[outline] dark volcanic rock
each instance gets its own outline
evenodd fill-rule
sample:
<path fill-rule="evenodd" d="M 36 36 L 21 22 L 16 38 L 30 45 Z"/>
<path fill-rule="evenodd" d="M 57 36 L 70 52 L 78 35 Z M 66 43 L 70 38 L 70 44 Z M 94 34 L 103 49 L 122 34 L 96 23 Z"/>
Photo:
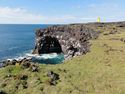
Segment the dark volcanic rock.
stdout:
<path fill-rule="evenodd" d="M 21 67 L 25 69 L 25 68 L 29 68 L 31 64 L 30 62 L 31 61 L 27 59 L 23 59 L 21 63 Z"/>
<path fill-rule="evenodd" d="M 34 72 L 38 72 L 39 71 L 39 67 L 36 65 L 32 64 L 30 67 L 31 71 Z"/>
<path fill-rule="evenodd" d="M 51 78 L 50 85 L 56 85 L 57 84 L 57 80 L 59 80 L 60 79 L 58 74 L 54 73 L 53 71 L 49 71 L 47 75 L 47 76 Z"/>
<path fill-rule="evenodd" d="M 65 26 L 61 25 L 63 26 L 55 26 L 49 27 L 45 29 L 38 29 L 36 32 L 36 45 L 34 51 L 33 49 L 33 54 L 38 54 L 53 53 L 53 52 L 57 53 L 61 53 L 63 52 L 66 57 L 69 58 L 75 56 L 86 54 L 89 50 L 89 43 L 88 41 L 93 38 L 93 39 L 97 38 L 98 34 L 98 32 L 91 30 L 93 29 L 88 29 L 86 26 L 82 25 L 63 25 Z"/>
<path fill-rule="evenodd" d="M 52 35 L 48 36 L 50 35 L 46 36 L 44 36 L 44 35 L 40 37 L 40 36 L 37 35 L 38 38 L 36 42 L 36 48 L 35 46 L 36 51 L 35 49 L 33 53 L 38 54 L 51 53 L 56 52 L 57 53 L 61 53 L 62 51 L 61 46 L 57 38 L 55 37 L 50 36 Z M 42 32 L 40 29 L 41 33 L 43 33 L 45 32 Z M 36 34 L 37 34 L 37 33 L 36 32 Z M 39 33 L 38 32 L 38 34 L 39 34 Z M 41 35 L 41 34 L 40 33 L 40 35 Z"/>
<path fill-rule="evenodd" d="M 3 61 L 6 66 L 11 65 L 15 65 L 18 61 L 14 59 L 12 61 L 8 60 L 7 61 Z"/>

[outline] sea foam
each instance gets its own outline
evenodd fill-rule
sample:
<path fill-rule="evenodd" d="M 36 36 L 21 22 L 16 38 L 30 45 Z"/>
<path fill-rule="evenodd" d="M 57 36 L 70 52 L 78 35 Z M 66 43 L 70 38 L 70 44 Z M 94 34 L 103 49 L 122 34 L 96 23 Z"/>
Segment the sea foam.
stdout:
<path fill-rule="evenodd" d="M 51 54 L 43 54 L 39 55 L 33 54 L 27 54 L 27 57 L 31 58 L 33 62 L 37 62 L 47 64 L 55 64 L 62 63 L 64 59 L 64 54 L 60 53 L 62 54 L 53 53 L 49 53 Z"/>
<path fill-rule="evenodd" d="M 25 59 L 23 58 L 30 59 L 31 59 L 31 61 L 40 63 L 45 64 L 58 64 L 63 62 L 64 60 L 64 54 L 63 53 L 59 54 L 55 53 L 46 54 L 36 55 L 38 54 L 25 53 L 25 55 L 17 57 L 10 59 L 6 59 L 12 61 L 14 59 L 19 61 Z"/>

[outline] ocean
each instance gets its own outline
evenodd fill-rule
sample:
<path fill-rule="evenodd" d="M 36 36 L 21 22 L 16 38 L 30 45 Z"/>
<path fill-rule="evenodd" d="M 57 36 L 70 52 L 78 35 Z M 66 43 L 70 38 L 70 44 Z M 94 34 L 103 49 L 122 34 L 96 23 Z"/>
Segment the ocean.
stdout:
<path fill-rule="evenodd" d="M 49 25 L 39 25 L 41 24 L 35 25 L 30 25 L 14 24 L 1 24 L 0 27 L 0 61 L 3 60 L 15 58 L 23 56 L 27 53 L 31 53 L 31 51 L 34 47 L 35 41 L 35 30 L 38 28 L 46 28 L 47 26 L 51 26 Z"/>

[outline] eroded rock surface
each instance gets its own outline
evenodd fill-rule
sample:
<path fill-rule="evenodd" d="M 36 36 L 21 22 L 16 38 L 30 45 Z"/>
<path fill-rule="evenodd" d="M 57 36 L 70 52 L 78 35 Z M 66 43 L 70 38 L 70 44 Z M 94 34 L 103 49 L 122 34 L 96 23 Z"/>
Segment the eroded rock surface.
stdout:
<path fill-rule="evenodd" d="M 68 58 L 76 56 L 86 54 L 89 50 L 89 40 L 93 38 L 93 39 L 97 38 L 98 34 L 98 32 L 94 31 L 93 30 L 86 27 L 85 25 L 80 24 L 78 25 L 70 25 L 52 26 L 45 29 L 38 29 L 36 32 L 36 44 L 35 48 L 33 52 L 33 54 L 38 54 L 53 53 L 53 52 L 57 53 L 61 53 L 63 52 L 67 59 Z"/>

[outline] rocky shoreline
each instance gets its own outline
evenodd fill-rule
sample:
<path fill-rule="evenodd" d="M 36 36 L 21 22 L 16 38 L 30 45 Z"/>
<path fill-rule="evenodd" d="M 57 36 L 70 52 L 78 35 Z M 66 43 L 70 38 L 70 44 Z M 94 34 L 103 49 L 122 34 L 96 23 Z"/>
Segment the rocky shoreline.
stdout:
<path fill-rule="evenodd" d="M 86 26 L 86 24 L 72 24 L 70 25 L 57 25 L 51 26 L 47 28 L 43 29 L 37 29 L 35 33 L 36 34 L 36 38 L 35 47 L 33 50 L 32 54 L 36 54 L 38 55 L 43 54 L 56 53 L 58 54 L 63 53 L 65 57 L 65 59 L 68 59 L 73 57 L 78 56 L 85 54 L 90 51 L 90 46 L 91 44 L 89 42 L 90 39 L 96 39 L 98 36 L 100 32 L 94 30 Z M 32 60 L 27 58 L 26 58 L 19 60 L 14 60 L 16 59 L 9 61 L 11 60 L 6 60 L 1 62 L 0 65 L 0 67 L 4 67 L 10 65 L 14 65 L 19 63 L 19 65 L 29 62 L 32 62 Z"/>
<path fill-rule="evenodd" d="M 31 61 L 33 60 L 26 58 L 19 60 L 12 59 L 14 60 L 8 60 L 0 62 L 0 68 L 9 66 L 10 65 L 21 66 L 23 68 L 30 68 L 32 72 L 38 71 L 38 68 L 37 63 Z"/>
<path fill-rule="evenodd" d="M 35 46 L 32 53 L 33 54 L 41 55 L 42 54 L 56 53 L 58 54 L 63 53 L 65 57 L 65 60 L 73 58 L 73 57 L 83 55 L 90 51 L 90 47 L 91 45 L 89 42 L 89 40 L 98 38 L 98 37 L 101 32 L 101 30 L 99 29 L 98 31 L 98 28 L 104 28 L 110 25 L 111 26 L 115 25 L 118 28 L 123 28 L 125 27 L 125 23 L 123 22 L 114 23 L 116 22 L 112 23 L 94 23 L 82 24 L 78 24 L 60 25 L 56 25 L 48 27 L 43 29 L 41 28 L 36 30 L 35 35 L 36 35 L 36 39 Z M 35 64 L 39 62 L 33 62 L 31 56 L 30 58 L 24 57 L 23 59 L 15 60 L 17 59 L 10 60 L 0 61 L 0 68 L 5 67 L 9 65 L 20 65 L 26 67 L 31 67 L 31 69 L 34 69 L 34 66 L 36 67 L 36 65 Z M 116 28 L 112 28 L 114 29 L 111 29 L 110 33 L 104 33 L 104 35 L 106 35 L 118 33 L 118 31 Z M 119 39 L 124 42 L 124 38 Z M 35 69 L 37 70 L 36 68 Z"/>
<path fill-rule="evenodd" d="M 36 54 L 41 55 L 41 54 L 54 52 L 60 54 L 60 53 L 64 53 L 64 55 L 67 55 L 66 59 L 70 58 L 72 60 L 65 61 L 65 62 L 61 64 L 51 65 L 53 64 L 46 65 L 48 64 L 40 64 L 37 62 L 33 62 L 31 58 L 25 58 L 18 60 L 8 60 L 1 62 L 0 63 L 1 76 L 0 80 L 0 94 L 23 94 L 24 92 L 29 94 L 33 94 L 37 92 L 39 94 L 43 93 L 47 94 L 51 92 L 52 94 L 56 92 L 58 93 L 65 94 L 71 94 L 69 93 L 76 94 L 80 94 L 90 92 L 91 94 L 91 90 L 95 89 L 96 90 L 92 92 L 95 92 L 99 90 L 102 90 L 99 92 L 105 92 L 105 90 L 99 88 L 106 88 L 107 92 L 112 91 L 120 93 L 118 92 L 116 88 L 120 88 L 123 92 L 125 87 L 118 83 L 114 83 L 121 79 L 124 81 L 123 77 L 124 67 L 124 63 L 125 31 L 125 24 L 117 23 L 106 23 L 108 24 L 100 23 L 95 23 L 93 24 L 79 24 L 67 25 L 55 26 L 49 27 L 45 29 L 38 29 L 36 32 L 36 45 L 33 51 L 33 54 Z M 79 31 L 81 27 L 82 28 L 86 29 L 83 31 Z M 80 56 L 78 55 L 83 55 L 75 59 L 74 57 L 78 56 Z M 81 47 L 76 44 L 74 44 L 78 42 L 81 46 Z M 86 90 L 82 89 L 84 88 L 88 87 L 87 88 Z M 73 37 L 76 40 L 72 40 Z M 44 47 L 47 50 L 43 50 Z M 90 39 L 92 44 L 92 47 L 90 41 Z M 100 33 L 100 37 L 98 37 L 99 35 Z M 89 52 L 89 54 L 85 53 Z M 81 54 L 77 55 L 77 53 Z M 73 49 L 76 48 L 77 50 Z M 85 50 L 81 49 L 84 48 Z M 54 45 L 57 44 L 59 45 Z M 117 65 L 117 70 L 116 68 Z M 113 81 L 115 82 L 110 82 Z M 78 92 L 73 92 L 76 91 Z"/>

